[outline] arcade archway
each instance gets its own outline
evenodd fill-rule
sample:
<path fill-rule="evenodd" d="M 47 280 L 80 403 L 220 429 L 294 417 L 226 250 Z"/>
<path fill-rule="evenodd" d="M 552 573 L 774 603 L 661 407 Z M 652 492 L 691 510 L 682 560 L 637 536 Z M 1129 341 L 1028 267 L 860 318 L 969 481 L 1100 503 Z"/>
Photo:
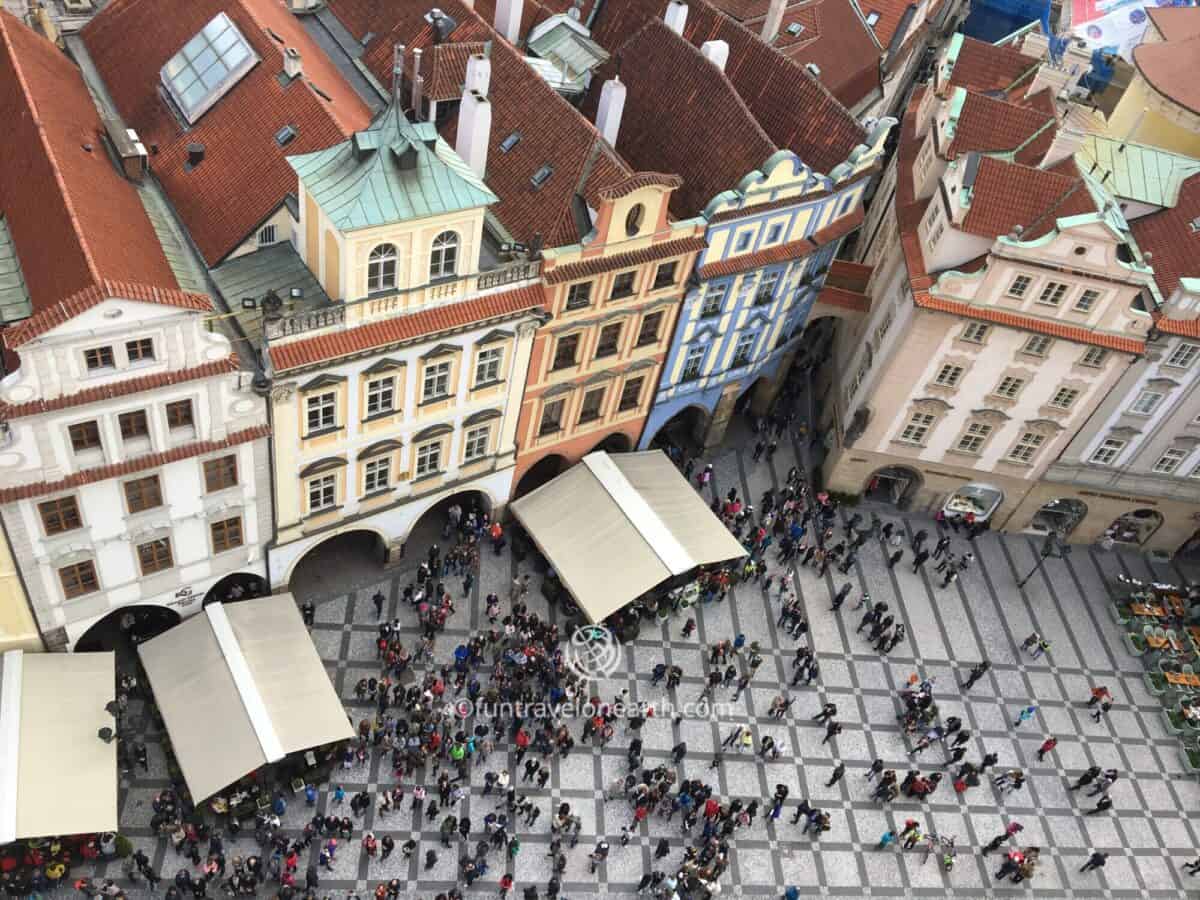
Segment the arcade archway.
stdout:
<path fill-rule="evenodd" d="M 919 472 L 906 466 L 888 466 L 875 471 L 867 480 L 863 489 L 864 499 L 890 504 L 902 509 L 909 507 L 924 480 Z"/>
<path fill-rule="evenodd" d="M 157 636 L 180 622 L 182 617 L 176 610 L 163 606 L 134 604 L 113 610 L 92 625 L 75 643 L 73 649 L 77 652 L 88 652 L 114 650 L 121 654 L 132 654 L 138 644 Z"/>
<path fill-rule="evenodd" d="M 1070 498 L 1050 500 L 1035 513 L 1031 521 L 1031 527 L 1040 531 L 1056 533 L 1061 538 L 1067 538 L 1086 516 L 1088 509 L 1087 505 L 1078 499 Z"/>
<path fill-rule="evenodd" d="M 603 451 L 609 453 L 622 453 L 632 451 L 632 443 L 628 436 L 622 432 L 616 432 L 607 436 L 593 447 L 589 452 L 594 452 Z"/>
<path fill-rule="evenodd" d="M 662 449 L 667 452 L 672 448 L 678 448 L 690 456 L 702 450 L 710 419 L 710 412 L 701 406 L 689 405 L 675 414 L 660 427 L 648 445 L 649 449 Z"/>
<path fill-rule="evenodd" d="M 311 548 L 295 563 L 288 581 L 288 589 L 300 600 L 340 593 L 356 582 L 379 578 L 387 559 L 387 546 L 382 536 L 377 532 L 368 530 L 352 530 L 332 536 Z"/>
<path fill-rule="evenodd" d="M 536 462 L 524 473 L 518 482 L 514 495 L 514 500 L 529 493 L 547 483 L 568 468 L 568 460 L 560 454 L 549 454 Z"/>
<path fill-rule="evenodd" d="M 263 596 L 270 593 L 267 581 L 261 576 L 253 573 L 241 572 L 234 572 L 225 576 L 213 584 L 206 594 L 203 601 L 204 606 L 217 602 L 235 602 L 259 596 Z"/>
<path fill-rule="evenodd" d="M 417 566 L 431 545 L 437 543 L 444 551 L 455 542 L 453 521 L 457 520 L 460 524 L 474 515 L 478 521 L 483 514 L 492 514 L 492 503 L 487 494 L 477 490 L 467 490 L 452 494 L 437 501 L 424 511 L 411 528 L 404 542 L 403 551 L 405 558 L 410 559 L 413 566 Z"/>
<path fill-rule="evenodd" d="M 1116 542 L 1134 545 L 1142 545 L 1154 534 L 1163 523 L 1163 516 L 1158 511 L 1144 508 L 1124 513 L 1116 519 L 1105 533 L 1105 536 Z"/>

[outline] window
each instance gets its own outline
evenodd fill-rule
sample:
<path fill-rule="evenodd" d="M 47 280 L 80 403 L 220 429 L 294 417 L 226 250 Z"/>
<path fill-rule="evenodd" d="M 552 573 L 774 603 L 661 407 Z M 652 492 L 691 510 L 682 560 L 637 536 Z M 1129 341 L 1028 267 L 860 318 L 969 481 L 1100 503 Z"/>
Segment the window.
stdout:
<path fill-rule="evenodd" d="M 1126 445 L 1125 441 L 1117 439 L 1106 439 L 1093 453 L 1090 460 L 1091 462 L 1102 465 L 1112 465 L 1121 453 Z"/>
<path fill-rule="evenodd" d="M 766 239 L 766 243 L 774 243 L 780 240 L 782 233 L 782 226 L 777 224 L 770 226 Z"/>
<path fill-rule="evenodd" d="M 639 331 L 637 342 L 638 347 L 656 344 L 659 339 L 659 333 L 663 317 L 663 312 L 656 312 L 646 315 L 643 319 Z"/>
<path fill-rule="evenodd" d="M 482 458 L 487 454 L 490 438 L 491 425 L 483 425 L 466 431 L 464 446 L 464 461 L 469 462 Z"/>
<path fill-rule="evenodd" d="M 233 454 L 204 462 L 204 478 L 207 493 L 212 493 L 234 486 L 238 484 L 237 458 Z"/>
<path fill-rule="evenodd" d="M 622 328 L 622 323 L 612 323 L 603 327 L 600 332 L 594 357 L 599 358 L 614 355 L 618 352 L 619 344 Z"/>
<path fill-rule="evenodd" d="M 1029 355 L 1040 357 L 1045 357 L 1052 343 L 1052 339 L 1048 337 L 1040 335 L 1034 335 L 1027 340 L 1022 348 L 1022 353 Z"/>
<path fill-rule="evenodd" d="M 65 597 L 71 599 L 94 592 L 99 588 L 94 563 L 90 560 L 82 562 L 62 567 L 58 571 L 59 576 Z"/>
<path fill-rule="evenodd" d="M 626 272 L 618 274 L 614 279 L 613 286 L 609 299 L 617 299 L 627 297 L 633 295 L 634 291 L 635 272 Z"/>
<path fill-rule="evenodd" d="M 364 490 L 366 494 L 386 490 L 390 484 L 390 477 L 391 459 L 387 456 L 371 460 L 364 465 Z"/>
<path fill-rule="evenodd" d="M 619 399 L 618 408 L 618 412 L 622 412 L 637 408 L 639 406 L 642 387 L 644 383 L 644 378 L 638 377 L 626 381 L 624 385 Z"/>
<path fill-rule="evenodd" d="M 311 434 L 336 427 L 336 395 L 333 391 L 306 398 L 306 414 L 307 432 Z"/>
<path fill-rule="evenodd" d="M 240 517 L 236 517 L 212 523 L 210 529 L 214 554 L 242 546 L 243 542 L 242 523 Z"/>
<path fill-rule="evenodd" d="M 1010 451 L 1008 457 L 1011 461 L 1027 463 L 1031 460 L 1045 439 L 1043 435 L 1032 432 L 1025 432 Z"/>
<path fill-rule="evenodd" d="M 755 296 L 755 305 L 765 305 L 773 301 L 775 290 L 781 275 L 780 271 L 772 271 L 764 274 Z"/>
<path fill-rule="evenodd" d="M 880 14 L 873 11 L 866 16 L 866 24 L 872 28 L 876 25 L 880 18 Z"/>
<path fill-rule="evenodd" d="M 145 576 L 168 569 L 173 568 L 173 558 L 169 539 L 161 538 L 137 546 L 137 554 L 142 575 Z"/>
<path fill-rule="evenodd" d="M 967 453 L 979 453 L 993 430 L 993 426 L 982 423 L 971 423 L 957 445 L 957 450 Z"/>
<path fill-rule="evenodd" d="M 947 364 L 942 366 L 934 380 L 936 384 L 949 387 L 956 387 L 965 371 L 963 366 Z"/>
<path fill-rule="evenodd" d="M 422 402 L 428 402 L 449 396 L 449 380 L 451 372 L 451 362 L 447 360 L 442 362 L 430 363 L 425 366 L 423 374 L 422 395 Z"/>
<path fill-rule="evenodd" d="M 731 367 L 737 367 L 748 364 L 757 338 L 757 334 L 741 334 L 737 341 L 731 365 Z"/>
<path fill-rule="evenodd" d="M 440 459 L 442 448 L 442 441 L 433 441 L 420 446 L 417 450 L 415 474 L 417 478 L 440 472 Z"/>
<path fill-rule="evenodd" d="M 653 284 L 653 289 L 659 289 L 671 286 L 675 283 L 675 276 L 677 265 L 677 261 L 673 261 L 661 264 L 657 268 Z"/>
<path fill-rule="evenodd" d="M 1083 291 L 1081 295 L 1075 303 L 1073 309 L 1080 312 L 1087 312 L 1093 309 L 1100 297 L 1100 292 L 1092 289 L 1088 289 Z"/>
<path fill-rule="evenodd" d="M 980 323 L 969 323 L 964 329 L 960 339 L 968 342 L 977 343 L 983 343 L 985 338 L 991 329 L 991 326 Z"/>
<path fill-rule="evenodd" d="M 696 345 L 688 348 L 681 377 L 681 381 L 688 381 L 700 378 L 702 368 L 706 353 L 706 349 L 704 345 Z"/>
<path fill-rule="evenodd" d="M 1068 288 L 1068 284 L 1052 281 L 1048 281 L 1039 296 L 1037 302 L 1041 304 L 1058 307 L 1059 306 Z"/>
<path fill-rule="evenodd" d="M 570 367 L 575 365 L 579 339 L 578 333 L 559 338 L 556 344 L 552 365 L 552 370 L 557 370 Z"/>
<path fill-rule="evenodd" d="M 630 209 L 627 215 L 625 224 L 627 236 L 632 237 L 638 234 L 643 224 L 645 209 L 642 204 L 635 204 Z"/>
<path fill-rule="evenodd" d="M 252 68 L 259 59 L 239 31 L 223 11 L 215 16 L 161 68 L 160 77 L 188 123 L 193 124 Z"/>
<path fill-rule="evenodd" d="M 889 306 L 875 330 L 875 339 L 877 345 L 887 333 L 894 320 L 896 308 Z"/>
<path fill-rule="evenodd" d="M 257 243 L 260 247 L 274 244 L 278 242 L 276 226 L 274 224 L 265 226 L 259 230 L 257 237 Z M 295 137 L 285 139 L 285 144 Z"/>
<path fill-rule="evenodd" d="M 166 412 L 167 424 L 170 429 L 189 427 L 194 426 L 193 410 L 191 400 L 182 400 L 166 404 Z"/>
<path fill-rule="evenodd" d="M 498 382 L 500 378 L 500 371 L 503 358 L 503 347 L 492 347 L 480 351 L 476 359 L 475 382 L 476 387 L 487 384 Z"/>
<path fill-rule="evenodd" d="M 154 350 L 153 340 L 149 338 L 142 338 L 125 342 L 126 350 L 128 359 L 130 363 L 149 361 L 153 361 L 155 357 Z"/>
<path fill-rule="evenodd" d="M 1099 367 L 1103 365 L 1108 355 L 1108 351 L 1102 348 L 1096 347 L 1089 347 L 1080 360 L 1080 364 L 1089 367 Z"/>
<path fill-rule="evenodd" d="M 1143 390 L 1138 395 L 1133 403 L 1129 408 L 1129 412 L 1139 415 L 1148 415 L 1152 414 L 1164 397 L 1163 393 L 1149 390 Z"/>
<path fill-rule="evenodd" d="M 1168 448 L 1153 466 L 1152 471 L 1159 474 L 1173 474 L 1190 452 L 1180 448 Z"/>
<path fill-rule="evenodd" d="M 944 232 L 944 224 L 940 222 L 930 231 L 927 240 L 927 247 L 931 252 L 935 250 L 937 243 Z"/>
<path fill-rule="evenodd" d="M 368 381 L 366 391 L 366 409 L 368 417 L 378 416 L 394 411 L 395 388 L 395 380 L 392 376 Z"/>
<path fill-rule="evenodd" d="M 87 370 L 92 371 L 114 367 L 114 359 L 112 347 L 108 346 L 105 346 L 84 350 L 84 357 Z"/>
<path fill-rule="evenodd" d="M 336 477 L 333 473 L 310 479 L 307 483 L 308 506 L 310 514 L 316 512 L 333 507 L 336 502 Z"/>
<path fill-rule="evenodd" d="M 148 436 L 148 420 L 145 411 L 139 410 L 118 415 L 118 421 L 121 435 L 124 440 L 129 440 Z"/>
<path fill-rule="evenodd" d="M 1014 278 L 1007 291 L 1007 295 L 1012 297 L 1019 298 L 1024 297 L 1032 281 L 1031 277 L 1024 275 L 1019 275 Z"/>
<path fill-rule="evenodd" d="M 159 479 L 156 475 L 130 481 L 124 483 L 124 490 L 128 509 L 131 514 L 162 506 L 162 497 Z"/>
<path fill-rule="evenodd" d="M 567 310 L 576 310 L 584 308 L 590 305 L 591 299 L 592 282 L 583 282 L 569 286 L 566 307 Z"/>
<path fill-rule="evenodd" d="M 605 396 L 605 388 L 598 388 L 586 392 L 584 396 L 579 417 L 580 424 L 595 420 L 600 417 L 602 404 Z"/>
<path fill-rule="evenodd" d="M 67 496 L 40 503 L 38 507 L 44 530 L 47 535 L 54 535 L 80 528 L 82 524 L 75 496 Z"/>
<path fill-rule="evenodd" d="M 1024 384 L 1024 379 L 1017 378 L 1010 376 L 1004 376 L 993 392 L 997 396 L 1012 399 L 1018 395 Z"/>
<path fill-rule="evenodd" d="M 429 276 L 431 280 L 450 277 L 456 275 L 459 240 L 457 233 L 451 231 L 447 231 L 437 235 L 432 244 Z"/>
<path fill-rule="evenodd" d="M 745 232 L 738 236 L 735 248 L 735 252 L 740 253 L 747 251 L 751 244 L 753 237 L 752 232 Z"/>
<path fill-rule="evenodd" d="M 88 450 L 101 448 L 101 441 L 97 421 L 89 421 L 70 426 L 68 430 L 74 452 L 82 452 Z"/>
<path fill-rule="evenodd" d="M 397 285 L 398 251 L 393 244 L 382 244 L 372 249 L 369 255 L 368 270 L 368 283 L 367 288 L 370 293 L 395 289 Z"/>
<path fill-rule="evenodd" d="M 899 440 L 906 443 L 917 444 L 923 444 L 936 420 L 935 416 L 930 414 L 914 413 L 899 435 Z"/>
<path fill-rule="evenodd" d="M 1080 395 L 1080 391 L 1076 389 L 1060 387 L 1051 398 L 1050 403 L 1051 406 L 1062 409 L 1069 409 Z"/>
<path fill-rule="evenodd" d="M 1185 343 L 1181 343 L 1171 354 L 1164 364 L 1171 367 L 1186 368 L 1190 367 L 1200 353 L 1200 345 Z"/>
<path fill-rule="evenodd" d="M 543 413 L 539 429 L 539 437 L 561 430 L 561 422 L 565 406 L 565 400 L 560 399 L 544 404 Z"/>
<path fill-rule="evenodd" d="M 726 285 L 711 284 L 706 287 L 700 312 L 700 318 L 707 318 L 720 315 L 722 306 L 726 293 Z"/>

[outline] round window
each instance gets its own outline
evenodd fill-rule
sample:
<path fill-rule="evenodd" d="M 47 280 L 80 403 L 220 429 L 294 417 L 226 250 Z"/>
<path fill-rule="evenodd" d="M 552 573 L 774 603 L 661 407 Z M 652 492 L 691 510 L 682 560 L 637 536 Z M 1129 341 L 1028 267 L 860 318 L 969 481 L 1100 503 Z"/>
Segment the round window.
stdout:
<path fill-rule="evenodd" d="M 1075 255 L 1079 256 L 1083 256 L 1088 252 L 1087 247 L 1083 246 L 1075 246 L 1074 251 Z"/>
<path fill-rule="evenodd" d="M 645 210 L 643 204 L 635 204 L 628 212 L 625 225 L 626 225 L 627 236 L 631 237 L 637 234 L 641 229 L 644 217 Z"/>

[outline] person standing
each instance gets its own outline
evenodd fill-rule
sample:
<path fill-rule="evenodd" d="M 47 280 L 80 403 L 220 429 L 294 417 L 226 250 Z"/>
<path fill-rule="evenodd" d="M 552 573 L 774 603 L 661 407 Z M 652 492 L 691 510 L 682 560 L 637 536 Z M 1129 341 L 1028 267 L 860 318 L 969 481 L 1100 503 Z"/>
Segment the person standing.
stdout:
<path fill-rule="evenodd" d="M 826 782 L 826 787 L 831 787 L 843 778 L 845 771 L 845 767 L 844 763 L 839 762 L 834 769 L 828 782 Z"/>
<path fill-rule="evenodd" d="M 1079 872 L 1085 872 L 1104 867 L 1106 863 L 1109 854 L 1101 851 L 1094 851 L 1090 856 L 1086 863 L 1080 868 Z"/>
<path fill-rule="evenodd" d="M 990 661 L 984 660 L 975 665 L 971 670 L 966 680 L 962 685 L 963 691 L 968 691 L 977 683 L 990 668 Z"/>
<path fill-rule="evenodd" d="M 915 574 L 923 565 L 928 559 L 930 555 L 928 551 L 924 549 L 920 549 L 915 555 L 912 567 L 912 572 Z"/>
<path fill-rule="evenodd" d="M 1037 750 L 1037 755 L 1039 762 L 1044 761 L 1045 754 L 1046 754 L 1054 750 L 1058 742 L 1056 737 L 1048 737 Z"/>

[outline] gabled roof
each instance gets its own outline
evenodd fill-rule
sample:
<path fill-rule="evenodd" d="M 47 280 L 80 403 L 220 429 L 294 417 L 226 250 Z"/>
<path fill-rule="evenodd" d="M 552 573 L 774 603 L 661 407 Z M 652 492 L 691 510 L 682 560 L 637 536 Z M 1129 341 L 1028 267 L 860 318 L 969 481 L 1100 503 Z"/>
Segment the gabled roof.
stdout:
<path fill-rule="evenodd" d="M 8 281 L 20 276 L 31 306 L 19 301 L 4 311 L 4 322 L 48 308 L 106 278 L 136 281 L 169 289 L 178 285 L 133 185 L 120 175 L 105 150 L 104 130 L 97 110 L 77 68 L 56 47 L 5 12 L 0 12 L 0 114 L 6 151 L 0 158 L 0 215 L 17 257 L 4 265 Z"/>
<path fill-rule="evenodd" d="M 284 156 L 327 148 L 369 125 L 370 111 L 297 19 L 277 0 L 112 0 L 82 31 L 83 40 L 123 117 L 147 146 L 157 147 L 150 164 L 208 264 L 220 261 L 282 204 L 286 194 L 295 190 L 295 176 Z M 261 60 L 186 131 L 160 88 L 160 68 L 220 11 L 226 13 Z M 284 46 L 299 50 L 304 74 L 290 83 L 282 75 Z M 204 145 L 204 160 L 195 168 L 188 167 L 188 146 Z M 297 135 L 283 147 L 275 138 L 285 126 L 291 126 Z"/>
<path fill-rule="evenodd" d="M 972 151 L 983 153 L 1013 151 L 1024 147 L 1036 137 L 1045 136 L 1043 141 L 1036 141 L 1048 145 L 1053 139 L 1056 118 L 1053 112 L 1015 104 L 960 88 L 951 103 L 961 102 L 954 129 L 953 138 L 945 151 L 945 157 L 950 158 Z"/>
<path fill-rule="evenodd" d="M 1193 113 L 1200 114 L 1200 80 L 1196 79 L 1197 63 L 1200 58 L 1200 34 L 1183 40 L 1168 40 L 1162 43 L 1142 44 L 1133 49 L 1133 61 L 1141 75 L 1159 94 Z"/>
<path fill-rule="evenodd" d="M 1200 35 L 1200 9 L 1188 6 L 1171 6 L 1157 7 L 1147 6 L 1144 10 L 1166 41 L 1181 41 Z"/>
<path fill-rule="evenodd" d="M 990 157 L 981 157 L 974 183 L 970 189 L 970 207 L 959 228 L 966 233 L 993 238 L 1009 234 L 1018 225 L 1022 227 L 1021 239 L 1027 241 L 1045 234 L 1054 228 L 1056 219 L 1096 212 L 1095 203 L 1082 178 L 1001 161 Z"/>
<path fill-rule="evenodd" d="M 288 158 L 305 188 L 339 230 L 346 231 L 407 221 L 487 206 L 498 199 L 460 157 L 438 136 L 434 124 L 426 122 L 412 124 L 394 104 L 383 111 L 368 129 L 356 133 L 350 139 L 327 149 Z"/>
<path fill-rule="evenodd" d="M 458 100 L 462 96 L 468 59 L 473 55 L 486 53 L 487 45 L 481 41 L 473 42 L 457 42 L 434 45 L 426 51 L 422 59 L 422 67 L 425 80 L 424 88 L 425 96 L 434 101 Z"/>
<path fill-rule="evenodd" d="M 1150 264 L 1153 268 L 1156 283 L 1165 301 L 1173 294 L 1182 278 L 1194 278 L 1200 275 L 1200 231 L 1193 231 L 1191 222 L 1200 218 L 1200 174 L 1195 174 L 1183 183 L 1174 206 L 1131 221 L 1130 226 L 1141 253 L 1152 253 Z"/>
<path fill-rule="evenodd" d="M 1000 46 L 968 37 L 960 33 L 954 35 L 949 42 L 949 57 L 953 60 L 950 78 L 950 85 L 965 87 L 983 93 L 991 91 L 1006 91 L 1033 74 L 1041 61 L 1023 54 L 1017 46 L 1007 44 Z"/>
<path fill-rule="evenodd" d="M 447 100 L 460 96 L 465 74 L 467 56 L 453 47 L 479 46 L 495 37 L 489 24 L 458 0 L 426 5 L 416 2 L 390 3 L 370 3 L 374 8 L 368 20 L 373 25 L 362 34 L 343 20 L 352 33 L 361 38 L 371 34 L 361 61 L 384 85 L 390 85 L 395 44 L 404 44 L 409 55 L 418 48 L 423 52 L 422 68 L 431 67 L 425 72 L 427 97 L 434 100 Z M 434 4 L 456 23 L 446 41 L 438 45 L 433 29 L 425 17 Z M 348 11 L 340 2 L 330 7 L 336 16 L 353 11 L 354 3 Z M 457 91 L 451 91 L 450 82 L 457 74 Z M 430 93 L 431 79 L 436 81 L 436 94 Z M 411 62 L 406 62 L 406 78 L 411 70 Z M 461 70 L 457 62 L 461 55 Z"/>
<path fill-rule="evenodd" d="M 1105 179 L 1104 184 L 1117 197 L 1157 206 L 1168 207 L 1176 205 L 1183 182 L 1200 171 L 1200 160 L 1154 147 L 1130 142 L 1102 135 L 1089 134 L 1076 154 L 1081 166 L 1088 170 L 1095 164 L 1094 176 Z"/>

